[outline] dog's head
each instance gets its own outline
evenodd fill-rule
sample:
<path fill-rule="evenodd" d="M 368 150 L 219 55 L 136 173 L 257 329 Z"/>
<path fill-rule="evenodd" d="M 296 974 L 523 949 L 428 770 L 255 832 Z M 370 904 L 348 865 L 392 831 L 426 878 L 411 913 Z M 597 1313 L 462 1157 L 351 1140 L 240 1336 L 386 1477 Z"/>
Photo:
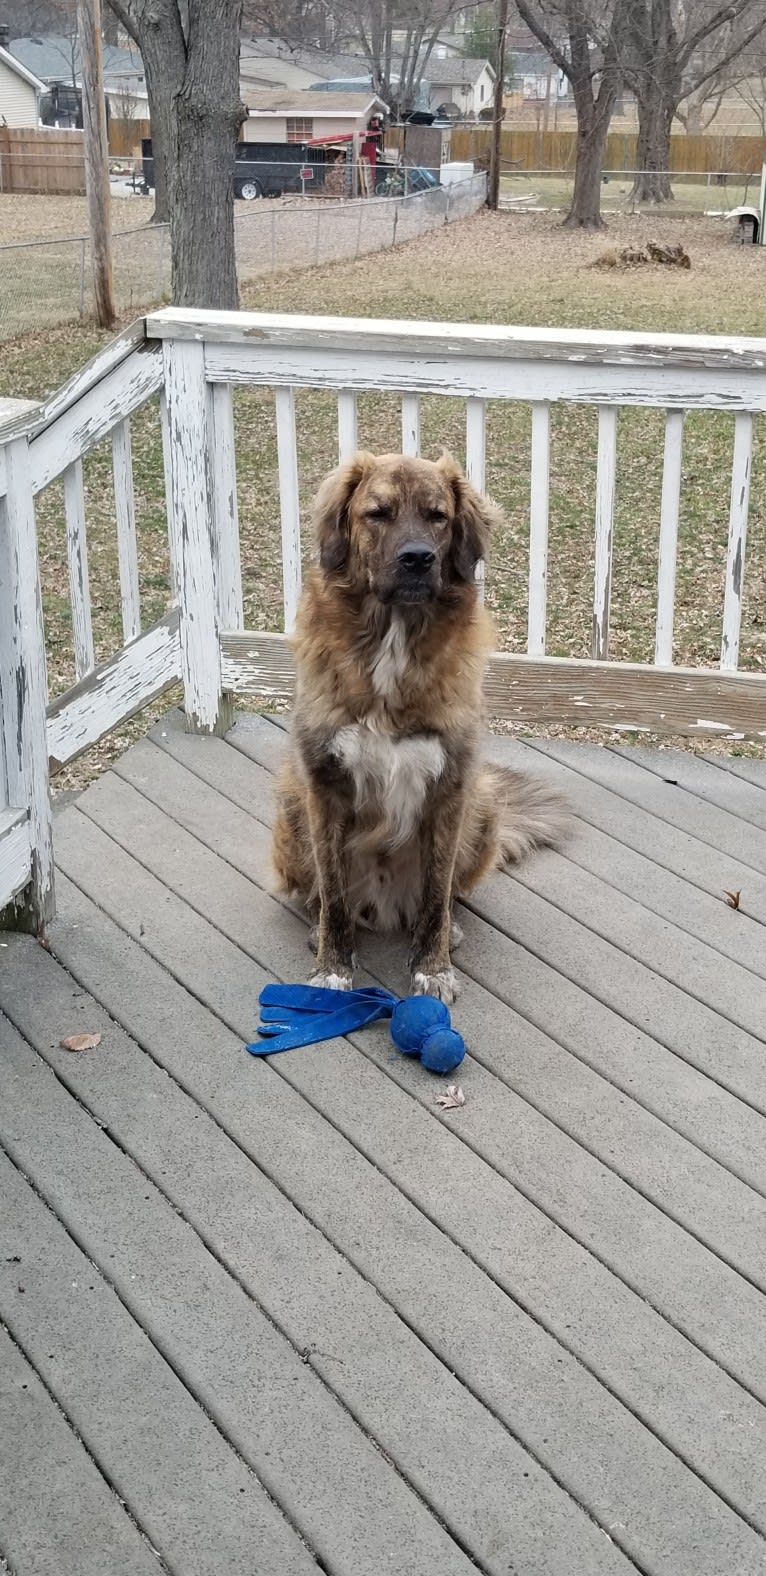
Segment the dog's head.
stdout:
<path fill-rule="evenodd" d="M 397 455 L 375 456 L 361 451 L 326 478 L 316 498 L 314 514 L 322 570 L 363 594 L 373 593 L 383 604 L 420 604 L 453 599 L 458 588 L 473 587 L 476 563 L 485 556 L 491 530 L 501 517 L 496 507 L 472 487 L 450 455 L 445 452 L 437 462 Z"/>

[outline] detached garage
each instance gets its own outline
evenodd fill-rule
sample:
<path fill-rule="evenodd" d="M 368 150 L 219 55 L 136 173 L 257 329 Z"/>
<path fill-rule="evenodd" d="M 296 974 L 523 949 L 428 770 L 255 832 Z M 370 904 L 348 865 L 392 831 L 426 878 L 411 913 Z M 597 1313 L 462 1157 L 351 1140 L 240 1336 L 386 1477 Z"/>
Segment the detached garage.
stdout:
<path fill-rule="evenodd" d="M 249 115 L 240 132 L 243 141 L 256 142 L 308 143 L 333 137 L 355 134 L 366 136 L 371 120 L 385 115 L 385 106 L 373 92 L 355 93 L 297 90 L 266 89 L 247 92 L 246 99 Z"/>

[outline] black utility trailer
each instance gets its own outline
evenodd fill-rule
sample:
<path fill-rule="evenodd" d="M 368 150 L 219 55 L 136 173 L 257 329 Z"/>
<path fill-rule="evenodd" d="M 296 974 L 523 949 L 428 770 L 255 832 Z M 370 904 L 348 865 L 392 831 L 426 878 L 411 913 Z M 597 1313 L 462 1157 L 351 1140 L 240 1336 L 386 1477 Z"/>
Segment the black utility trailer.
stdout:
<path fill-rule="evenodd" d="M 241 142 L 237 144 L 234 183 L 234 196 L 247 200 L 269 196 L 279 196 L 287 192 L 317 191 L 324 183 L 325 172 L 330 158 L 327 149 L 294 143 Z M 143 182 L 147 191 L 154 188 L 154 164 L 151 139 L 142 139 L 142 166 Z"/>

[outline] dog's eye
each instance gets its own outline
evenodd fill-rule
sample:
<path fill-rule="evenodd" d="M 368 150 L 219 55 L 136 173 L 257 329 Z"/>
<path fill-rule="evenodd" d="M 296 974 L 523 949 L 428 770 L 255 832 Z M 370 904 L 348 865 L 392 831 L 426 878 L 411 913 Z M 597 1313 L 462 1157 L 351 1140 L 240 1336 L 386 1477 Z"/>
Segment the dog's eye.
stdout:
<path fill-rule="evenodd" d="M 432 522 L 436 524 L 447 524 L 447 514 L 442 510 L 436 509 L 427 511 L 427 518 Z"/>
<path fill-rule="evenodd" d="M 391 517 L 391 511 L 384 506 L 371 506 L 366 512 L 366 518 L 373 521 L 388 521 Z"/>

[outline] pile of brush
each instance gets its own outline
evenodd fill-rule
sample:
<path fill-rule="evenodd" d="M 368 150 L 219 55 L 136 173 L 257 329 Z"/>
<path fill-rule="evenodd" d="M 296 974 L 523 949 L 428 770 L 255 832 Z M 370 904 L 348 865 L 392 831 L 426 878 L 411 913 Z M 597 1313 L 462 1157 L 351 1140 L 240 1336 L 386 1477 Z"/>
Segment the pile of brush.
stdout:
<path fill-rule="evenodd" d="M 599 256 L 591 266 L 602 269 L 638 267 L 642 265 L 653 264 L 691 269 L 691 261 L 688 254 L 680 244 L 667 246 L 650 241 L 643 247 L 627 246 L 621 249 L 610 249 Z"/>

